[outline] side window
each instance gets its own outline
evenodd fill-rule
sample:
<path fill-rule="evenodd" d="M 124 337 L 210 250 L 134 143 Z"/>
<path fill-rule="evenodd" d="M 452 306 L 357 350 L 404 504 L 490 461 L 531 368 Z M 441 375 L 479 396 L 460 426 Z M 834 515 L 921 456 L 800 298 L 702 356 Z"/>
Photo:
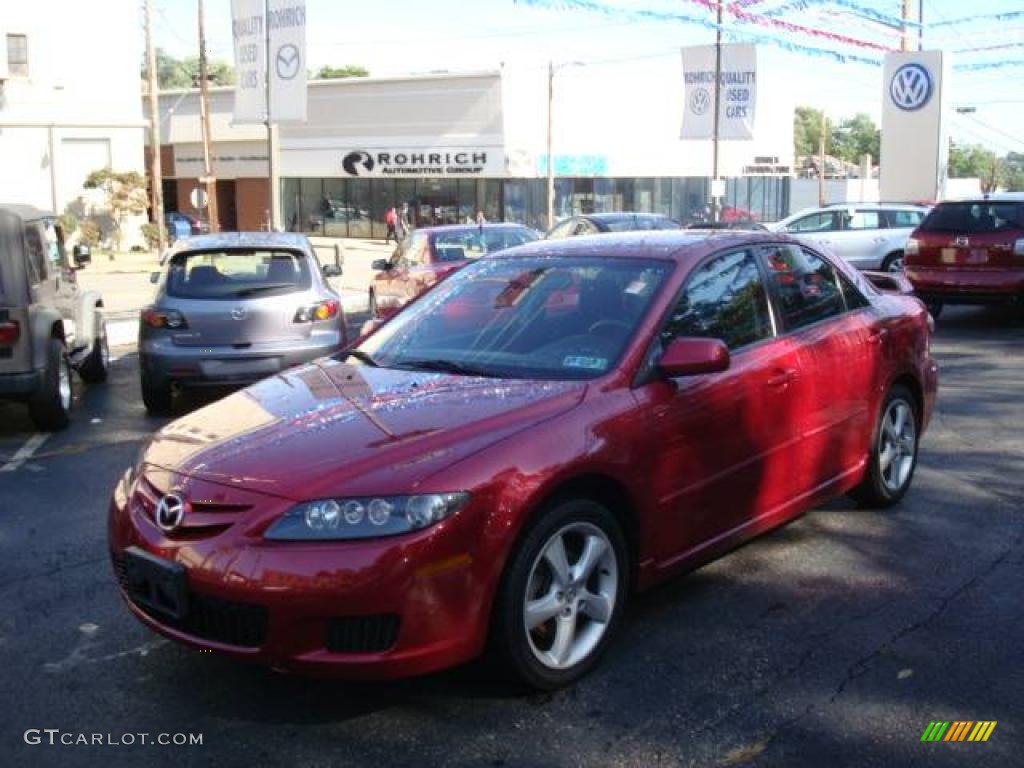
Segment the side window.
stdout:
<path fill-rule="evenodd" d="M 914 228 L 923 220 L 923 213 L 919 211 L 903 210 L 890 210 L 885 213 L 888 219 L 888 226 L 891 228 Z"/>
<path fill-rule="evenodd" d="M 851 214 L 847 213 L 843 216 L 846 230 L 867 230 L 878 229 L 883 227 L 881 220 L 880 212 L 876 210 L 856 210 Z"/>
<path fill-rule="evenodd" d="M 834 219 L 834 212 L 824 212 L 803 217 L 793 222 L 787 227 L 787 231 L 792 232 L 820 232 L 831 231 L 837 228 Z"/>
<path fill-rule="evenodd" d="M 765 248 L 763 252 L 779 304 L 784 325 L 787 330 L 794 330 L 840 314 L 845 310 L 845 303 L 835 270 L 830 264 L 812 252 L 792 245 L 773 245 Z"/>
<path fill-rule="evenodd" d="M 34 222 L 25 226 L 25 236 L 26 254 L 28 261 L 30 279 L 32 283 L 39 283 L 46 279 L 49 273 L 46 265 L 48 260 L 41 235 L 38 227 Z"/>
<path fill-rule="evenodd" d="M 744 250 L 716 257 L 699 268 L 689 277 L 685 289 L 660 336 L 663 345 L 676 338 L 687 337 L 720 338 L 731 350 L 773 336 L 767 297 L 761 274 L 751 252 Z"/>
<path fill-rule="evenodd" d="M 64 263 L 64 253 L 63 238 L 54 220 L 47 220 L 40 225 L 44 232 L 44 241 L 48 260 L 50 264 L 50 273 L 55 274 L 61 271 Z"/>
<path fill-rule="evenodd" d="M 838 270 L 835 270 L 839 279 L 839 283 L 845 302 L 845 306 L 848 311 L 852 311 L 858 309 L 869 306 L 870 302 L 852 282 Z"/>
<path fill-rule="evenodd" d="M 599 231 L 596 226 L 586 219 L 580 219 L 573 233 L 574 236 L 597 234 Z"/>
<path fill-rule="evenodd" d="M 546 239 L 559 239 L 568 237 L 572 235 L 577 223 L 575 219 L 569 219 L 560 223 L 553 228 L 548 235 Z"/>

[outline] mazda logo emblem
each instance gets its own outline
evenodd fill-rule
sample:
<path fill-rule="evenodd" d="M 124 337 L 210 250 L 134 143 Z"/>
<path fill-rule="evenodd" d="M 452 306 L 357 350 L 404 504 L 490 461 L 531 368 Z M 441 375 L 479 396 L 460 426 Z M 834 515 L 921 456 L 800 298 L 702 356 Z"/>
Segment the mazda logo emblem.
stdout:
<path fill-rule="evenodd" d="M 350 175 L 355 176 L 361 175 L 361 171 L 369 172 L 373 170 L 375 164 L 373 159 L 370 154 L 364 151 L 352 151 L 345 155 L 342 161 L 342 165 L 345 172 Z"/>
<path fill-rule="evenodd" d="M 908 63 L 897 69 L 890 84 L 890 95 L 893 102 L 897 107 L 905 111 L 912 111 L 920 109 L 927 104 L 932 94 L 933 88 L 932 78 L 928 70 L 920 64 L 914 63 Z"/>
<path fill-rule="evenodd" d="M 707 89 L 701 88 L 697 88 L 693 93 L 690 100 L 691 111 L 696 115 L 703 115 L 708 111 L 711 105 L 711 98 Z"/>
<path fill-rule="evenodd" d="M 155 520 L 158 526 L 163 530 L 168 532 L 173 531 L 179 527 L 183 520 L 185 512 L 185 502 L 181 497 L 175 494 L 169 494 L 162 497 L 157 506 L 155 514 Z"/>
<path fill-rule="evenodd" d="M 301 55 L 297 46 L 293 44 L 290 43 L 280 46 L 276 54 L 275 61 L 275 69 L 280 80 L 293 80 L 300 71 L 301 59 Z"/>

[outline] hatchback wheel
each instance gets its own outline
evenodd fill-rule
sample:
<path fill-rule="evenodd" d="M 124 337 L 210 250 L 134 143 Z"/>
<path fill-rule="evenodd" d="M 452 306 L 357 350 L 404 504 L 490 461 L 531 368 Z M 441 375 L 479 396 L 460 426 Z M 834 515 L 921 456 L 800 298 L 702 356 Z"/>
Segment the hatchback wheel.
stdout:
<path fill-rule="evenodd" d="M 902 252 L 897 252 L 888 255 L 883 262 L 882 266 L 882 270 L 886 272 L 903 274 L 904 268 L 904 256 Z"/>
<path fill-rule="evenodd" d="M 169 382 L 155 382 L 143 374 L 141 381 L 142 397 L 145 408 L 150 415 L 162 416 L 171 414 L 173 393 Z"/>
<path fill-rule="evenodd" d="M 944 306 L 943 302 L 935 300 L 927 300 L 925 303 L 926 307 L 934 320 L 937 320 L 943 311 Z"/>
<path fill-rule="evenodd" d="M 628 556 L 623 534 L 615 518 L 605 507 L 586 498 L 563 502 L 549 511 L 526 533 L 507 569 L 496 608 L 494 640 L 498 651 L 517 676 L 533 687 L 551 690 L 575 681 L 593 666 L 607 646 L 622 615 L 627 593 Z"/>
<path fill-rule="evenodd" d="M 886 507 L 897 503 L 909 488 L 916 465 L 918 449 L 918 426 L 920 421 L 914 399 L 906 387 L 899 385 L 892 388 L 885 400 L 873 436 L 868 468 L 864 478 L 852 494 L 863 506 Z"/>
<path fill-rule="evenodd" d="M 83 381 L 90 383 L 98 383 L 107 380 L 110 358 L 107 333 L 105 321 L 101 319 L 99 323 L 99 331 L 90 354 L 79 368 L 79 374 Z"/>

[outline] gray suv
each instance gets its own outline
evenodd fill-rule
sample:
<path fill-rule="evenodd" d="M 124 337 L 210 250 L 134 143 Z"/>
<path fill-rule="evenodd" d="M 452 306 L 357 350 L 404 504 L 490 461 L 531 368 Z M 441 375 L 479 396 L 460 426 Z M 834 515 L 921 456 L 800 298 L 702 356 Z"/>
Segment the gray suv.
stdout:
<path fill-rule="evenodd" d="M 54 214 L 28 206 L 0 204 L 0 398 L 25 401 L 35 426 L 43 431 L 67 427 L 72 398 L 73 370 L 87 383 L 106 380 L 109 357 L 101 296 L 96 292 L 79 290 L 75 271 L 86 264 L 90 257 L 86 249 L 75 246 L 75 264 L 70 261 L 64 246 L 63 236 Z"/>
<path fill-rule="evenodd" d="M 339 296 L 325 279 L 342 274 L 339 264 L 320 266 L 307 236 L 289 233 L 242 232 L 197 236 L 180 240 L 164 255 L 164 271 L 152 275 L 157 287 L 153 303 L 141 310 L 139 344 L 142 397 L 149 413 L 166 413 L 171 409 L 173 389 L 190 386 L 248 383 L 339 350 L 346 342 L 346 326 Z"/>

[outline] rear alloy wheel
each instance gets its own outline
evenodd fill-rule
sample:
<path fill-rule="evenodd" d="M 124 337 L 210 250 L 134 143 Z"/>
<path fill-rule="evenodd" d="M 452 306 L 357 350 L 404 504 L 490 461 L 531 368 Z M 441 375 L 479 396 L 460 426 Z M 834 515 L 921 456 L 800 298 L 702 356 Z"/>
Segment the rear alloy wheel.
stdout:
<path fill-rule="evenodd" d="M 107 333 L 105 320 L 100 319 L 99 332 L 95 340 L 90 354 L 78 369 L 79 374 L 83 381 L 90 383 L 100 383 L 107 379 L 110 357 Z"/>
<path fill-rule="evenodd" d="M 914 399 L 905 386 L 897 385 L 891 389 L 883 405 L 873 438 L 868 467 L 864 479 L 852 494 L 862 506 L 879 507 L 891 506 L 900 500 L 909 488 L 916 465 L 918 449 L 918 426 L 920 421 Z"/>
<path fill-rule="evenodd" d="M 596 662 L 606 648 L 622 615 L 627 591 L 628 556 L 621 528 L 608 509 L 586 498 L 564 502 L 545 514 L 525 536 L 509 564 L 498 601 L 494 637 L 498 650 L 519 678 L 535 688 L 550 690 L 567 685 L 584 675 Z"/>
<path fill-rule="evenodd" d="M 892 273 L 902 274 L 904 271 L 904 256 L 903 252 L 895 252 L 887 256 L 882 263 L 882 271 Z"/>
<path fill-rule="evenodd" d="M 153 381 L 144 375 L 141 380 L 141 386 L 143 402 L 148 413 L 155 416 L 164 416 L 170 414 L 172 407 L 172 399 L 173 395 L 171 386 L 169 382 L 159 383 Z"/>
<path fill-rule="evenodd" d="M 60 339 L 54 338 L 49 340 L 47 365 L 42 388 L 29 402 L 29 413 L 37 428 L 44 431 L 53 431 L 67 428 L 69 421 L 69 413 L 73 397 L 72 370 L 64 344 Z"/>

